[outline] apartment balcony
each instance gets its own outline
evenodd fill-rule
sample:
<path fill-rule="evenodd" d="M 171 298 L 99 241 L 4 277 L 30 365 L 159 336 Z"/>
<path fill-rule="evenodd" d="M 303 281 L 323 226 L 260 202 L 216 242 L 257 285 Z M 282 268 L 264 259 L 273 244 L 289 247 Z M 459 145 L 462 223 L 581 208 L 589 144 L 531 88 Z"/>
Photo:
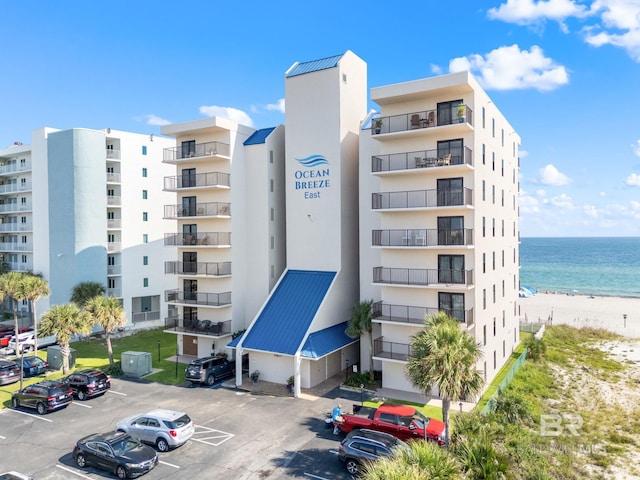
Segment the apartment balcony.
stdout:
<path fill-rule="evenodd" d="M 164 210 L 164 219 L 177 219 L 191 217 L 230 217 L 230 203 L 214 202 L 207 203 L 200 203 L 193 205 L 165 205 Z"/>
<path fill-rule="evenodd" d="M 107 173 L 107 183 L 121 183 L 121 174 L 119 173 Z"/>
<path fill-rule="evenodd" d="M 29 252 L 33 251 L 33 244 L 30 242 L 21 243 L 17 242 L 4 242 L 0 244 L 0 251 L 5 252 Z"/>
<path fill-rule="evenodd" d="M 13 162 L 8 164 L 0 165 L 0 175 L 5 174 L 10 174 L 12 173 L 29 171 L 32 169 L 32 162 Z"/>
<path fill-rule="evenodd" d="M 373 272 L 373 284 L 400 286 L 415 286 L 419 287 L 430 286 L 436 286 L 441 288 L 444 286 L 459 285 L 462 287 L 468 287 L 473 285 L 473 270 L 449 269 L 418 269 L 398 268 L 374 267 Z"/>
<path fill-rule="evenodd" d="M 108 219 L 107 222 L 107 228 L 110 229 L 121 229 L 122 225 L 122 220 L 120 219 Z"/>
<path fill-rule="evenodd" d="M 107 205 L 110 206 L 120 206 L 121 204 L 121 196 L 112 195 L 108 195 L 107 198 Z"/>
<path fill-rule="evenodd" d="M 112 252 L 120 251 L 122 247 L 121 246 L 121 242 L 108 242 L 107 245 L 107 252 L 111 253 Z"/>
<path fill-rule="evenodd" d="M 107 268 L 107 274 L 110 275 L 121 275 L 122 271 L 122 266 L 120 265 L 108 265 Z"/>
<path fill-rule="evenodd" d="M 446 109 L 421 111 L 398 115 L 382 117 L 378 117 L 372 121 L 371 135 L 376 137 L 391 134 L 403 132 L 410 132 L 414 134 L 422 134 L 436 127 L 447 127 L 447 133 L 453 130 L 462 132 L 471 131 L 473 127 L 473 113 L 471 109 L 465 105 L 458 115 L 458 106 L 454 106 Z"/>
<path fill-rule="evenodd" d="M 209 159 L 213 158 L 224 159 L 229 159 L 230 155 L 230 145 L 215 141 L 205 143 L 187 144 L 175 147 L 165 148 L 163 154 L 163 163 L 167 163 L 174 164 L 186 161 L 190 161 L 205 158 Z"/>
<path fill-rule="evenodd" d="M 120 298 L 122 297 L 121 288 L 108 288 L 107 291 L 107 296 L 118 298 Z"/>
<path fill-rule="evenodd" d="M 190 175 L 184 175 L 165 177 L 164 180 L 164 191 L 174 191 L 190 189 L 217 188 L 224 188 L 228 189 L 230 186 L 230 175 L 226 173 L 216 172 L 211 172 L 207 173 L 203 173 Z"/>
<path fill-rule="evenodd" d="M 214 277 L 231 276 L 231 262 L 190 262 L 168 261 L 165 264 L 165 274 L 173 274 L 189 276 L 205 276 Z"/>
<path fill-rule="evenodd" d="M 229 232 L 200 232 L 196 233 L 169 233 L 164 235 L 164 246 L 184 246 L 197 247 L 201 246 L 210 247 L 229 248 L 231 244 L 230 238 L 232 233 Z"/>
<path fill-rule="evenodd" d="M 168 303 L 205 306 L 218 307 L 231 306 L 231 292 L 213 293 L 195 292 L 191 292 L 179 290 L 169 290 L 165 291 L 165 301 Z"/>
<path fill-rule="evenodd" d="M 19 202 L 0 204 L 0 214 L 7 213 L 32 211 L 32 204 L 29 200 L 28 202 L 23 202 L 17 203 Z"/>
<path fill-rule="evenodd" d="M 373 357 L 379 359 L 389 359 L 407 362 L 412 353 L 411 344 L 388 341 L 384 341 L 384 337 L 379 337 L 374 340 L 374 348 Z"/>
<path fill-rule="evenodd" d="M 447 247 L 473 246 L 473 229 L 399 229 L 397 230 L 372 230 L 372 246 L 377 247 Z"/>
<path fill-rule="evenodd" d="M 472 150 L 467 147 L 443 150 L 427 150 L 372 156 L 371 161 L 371 173 L 400 172 L 410 170 L 438 167 L 450 167 L 463 165 L 467 168 L 473 166 L 473 157 Z"/>
<path fill-rule="evenodd" d="M 372 210 L 398 209 L 430 208 L 443 207 L 473 207 L 473 190 L 466 188 L 456 188 L 454 189 L 439 189 L 374 193 L 372 195 Z"/>
<path fill-rule="evenodd" d="M 23 223 L 19 222 L 9 222 L 5 223 L 0 223 L 0 232 L 31 232 L 33 227 L 32 222 L 27 222 Z"/>
<path fill-rule="evenodd" d="M 145 311 L 143 312 L 132 312 L 132 323 L 136 323 L 159 320 L 161 311 Z"/>
<path fill-rule="evenodd" d="M 107 159 L 116 160 L 120 160 L 121 158 L 121 152 L 118 150 L 110 149 L 106 149 L 106 157 Z"/>
<path fill-rule="evenodd" d="M 186 319 L 173 316 L 171 317 L 165 318 L 165 331 L 172 333 L 189 333 L 199 335 L 204 335 L 212 337 L 223 337 L 231 335 L 231 320 L 220 322 L 213 322 L 209 320 Z"/>
<path fill-rule="evenodd" d="M 389 322 L 401 324 L 424 325 L 425 318 L 440 312 L 444 312 L 450 317 L 456 319 L 467 328 L 474 324 L 474 320 L 473 309 L 461 310 L 463 309 L 442 309 L 431 307 L 421 307 L 402 305 L 391 305 L 381 301 L 373 304 L 372 309 L 372 320 L 375 322 Z"/>
<path fill-rule="evenodd" d="M 32 272 L 33 270 L 33 263 L 29 262 L 6 262 L 6 266 L 9 271 L 26 272 Z"/>
<path fill-rule="evenodd" d="M 32 183 L 29 181 L 26 182 L 22 182 L 8 183 L 0 185 L 0 194 L 1 194 L 32 191 Z"/>

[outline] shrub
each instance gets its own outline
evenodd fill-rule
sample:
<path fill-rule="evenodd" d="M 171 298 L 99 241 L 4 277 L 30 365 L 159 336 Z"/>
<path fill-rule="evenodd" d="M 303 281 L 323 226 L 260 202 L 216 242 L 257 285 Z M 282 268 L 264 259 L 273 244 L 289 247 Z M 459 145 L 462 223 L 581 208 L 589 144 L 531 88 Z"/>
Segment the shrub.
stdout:
<path fill-rule="evenodd" d="M 523 342 L 527 349 L 527 358 L 536 361 L 543 357 L 546 353 L 546 344 L 543 338 L 539 339 L 532 335 L 527 337 Z"/>

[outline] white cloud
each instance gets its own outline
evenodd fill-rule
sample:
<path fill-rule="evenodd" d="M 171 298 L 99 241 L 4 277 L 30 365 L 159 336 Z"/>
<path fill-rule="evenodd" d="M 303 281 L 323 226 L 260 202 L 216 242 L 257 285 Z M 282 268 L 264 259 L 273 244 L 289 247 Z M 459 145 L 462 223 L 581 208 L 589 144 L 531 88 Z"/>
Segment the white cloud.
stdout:
<path fill-rule="evenodd" d="M 600 193 L 599 191 L 599 196 L 603 198 L 606 197 L 606 192 L 602 191 Z"/>
<path fill-rule="evenodd" d="M 640 138 L 636 143 L 631 145 L 631 147 L 633 150 L 635 155 L 640 157 Z"/>
<path fill-rule="evenodd" d="M 625 183 L 630 186 L 636 186 L 640 187 L 640 175 L 639 175 L 635 173 L 631 173 L 625 180 Z"/>
<path fill-rule="evenodd" d="M 539 213 L 539 201 L 535 198 L 526 194 L 521 194 L 519 198 L 519 205 L 521 213 Z"/>
<path fill-rule="evenodd" d="M 584 205 L 583 206 L 583 210 L 585 214 L 589 217 L 594 218 L 594 219 L 598 217 L 598 212 L 597 208 L 593 205 L 586 204 Z"/>
<path fill-rule="evenodd" d="M 282 98 L 278 100 L 276 104 L 267 104 L 266 106 L 266 110 L 277 111 L 278 111 L 283 114 L 285 113 L 285 100 L 286 99 Z"/>
<path fill-rule="evenodd" d="M 561 208 L 570 209 L 574 208 L 573 199 L 564 193 L 560 195 L 552 198 L 550 202 L 553 206 Z"/>
<path fill-rule="evenodd" d="M 582 17 L 588 14 L 586 7 L 572 0 L 549 0 L 545 1 L 525 0 L 507 0 L 507 2 L 502 4 L 497 8 L 490 8 L 487 15 L 491 19 L 495 19 L 520 25 L 529 25 L 542 22 L 547 19 L 556 21 L 564 28 L 564 20 L 570 17 Z"/>
<path fill-rule="evenodd" d="M 210 106 L 202 106 L 198 108 L 200 113 L 209 117 L 215 117 L 217 116 L 225 118 L 247 126 L 253 127 L 253 121 L 247 113 L 241 110 L 231 107 L 224 107 L 212 105 Z"/>
<path fill-rule="evenodd" d="M 437 75 L 443 74 L 442 73 L 442 68 L 438 65 L 434 64 L 430 64 L 430 66 L 431 72 Z"/>
<path fill-rule="evenodd" d="M 468 70 L 475 74 L 480 82 L 485 88 L 499 90 L 526 89 L 536 89 L 542 91 L 553 90 L 569 82 L 568 73 L 564 66 L 556 64 L 552 59 L 545 57 L 542 49 L 537 45 L 532 46 L 530 51 L 520 49 L 518 45 L 503 46 L 493 50 L 485 56 L 474 54 L 464 57 L 455 58 L 450 61 L 449 70 L 453 72 Z"/>
<path fill-rule="evenodd" d="M 153 114 L 148 114 L 141 117 L 137 117 L 141 120 L 145 120 L 148 125 L 158 126 L 162 126 L 171 124 L 171 121 L 164 119 Z"/>
<path fill-rule="evenodd" d="M 539 170 L 540 176 L 539 180 L 542 184 L 554 186 L 561 186 L 566 185 L 571 181 L 568 177 L 559 171 L 556 167 L 551 164 L 546 165 L 546 166 Z"/>
<path fill-rule="evenodd" d="M 538 195 L 540 197 L 545 197 L 547 192 L 543 189 L 540 189 L 536 190 L 536 195 Z"/>
<path fill-rule="evenodd" d="M 519 149 L 518 151 L 518 155 L 522 160 L 522 158 L 526 158 L 529 154 L 527 150 Z"/>

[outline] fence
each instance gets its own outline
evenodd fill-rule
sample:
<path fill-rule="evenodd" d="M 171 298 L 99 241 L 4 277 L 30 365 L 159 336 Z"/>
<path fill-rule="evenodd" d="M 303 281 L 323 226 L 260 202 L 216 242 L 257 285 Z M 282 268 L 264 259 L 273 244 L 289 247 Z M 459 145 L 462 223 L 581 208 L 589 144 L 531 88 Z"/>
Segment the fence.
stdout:
<path fill-rule="evenodd" d="M 512 380 L 517 372 L 525 362 L 527 355 L 527 347 L 521 354 L 511 366 L 507 373 L 491 396 L 488 398 L 486 403 L 482 409 L 480 413 L 485 414 L 489 413 L 493 410 L 495 403 L 496 399 L 502 390 L 506 388 Z"/>

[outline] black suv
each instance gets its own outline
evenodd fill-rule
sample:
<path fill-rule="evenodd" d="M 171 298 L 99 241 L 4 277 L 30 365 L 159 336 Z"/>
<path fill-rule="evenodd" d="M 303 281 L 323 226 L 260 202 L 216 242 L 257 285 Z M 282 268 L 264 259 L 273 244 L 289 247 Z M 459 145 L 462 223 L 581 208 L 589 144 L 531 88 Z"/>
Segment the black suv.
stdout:
<path fill-rule="evenodd" d="M 110 378 L 102 371 L 94 369 L 84 369 L 76 372 L 61 380 L 68 383 L 72 390 L 74 395 L 81 401 L 91 397 L 105 393 L 106 391 L 110 389 Z"/>
<path fill-rule="evenodd" d="M 72 391 L 68 384 L 58 381 L 47 380 L 41 382 L 35 383 L 13 393 L 12 398 L 12 404 L 13 408 L 24 407 L 32 408 L 37 410 L 38 414 L 42 415 L 50 411 L 65 407 L 72 402 L 73 398 Z"/>
<path fill-rule="evenodd" d="M 193 383 L 204 383 L 209 386 L 213 385 L 216 381 L 222 378 L 235 375 L 235 364 L 222 357 L 206 357 L 192 361 L 185 371 L 185 378 Z"/>
<path fill-rule="evenodd" d="M 341 443 L 339 447 L 338 458 L 344 465 L 349 474 L 353 475 L 357 475 L 362 466 L 368 462 L 374 461 L 381 456 L 390 456 L 396 448 L 409 449 L 408 445 L 403 441 L 389 434 L 367 429 L 355 429 L 350 432 Z"/>
<path fill-rule="evenodd" d="M 16 362 L 7 360 L 0 360 L 0 385 L 4 385 L 17 382 L 20 378 L 20 367 Z"/>

